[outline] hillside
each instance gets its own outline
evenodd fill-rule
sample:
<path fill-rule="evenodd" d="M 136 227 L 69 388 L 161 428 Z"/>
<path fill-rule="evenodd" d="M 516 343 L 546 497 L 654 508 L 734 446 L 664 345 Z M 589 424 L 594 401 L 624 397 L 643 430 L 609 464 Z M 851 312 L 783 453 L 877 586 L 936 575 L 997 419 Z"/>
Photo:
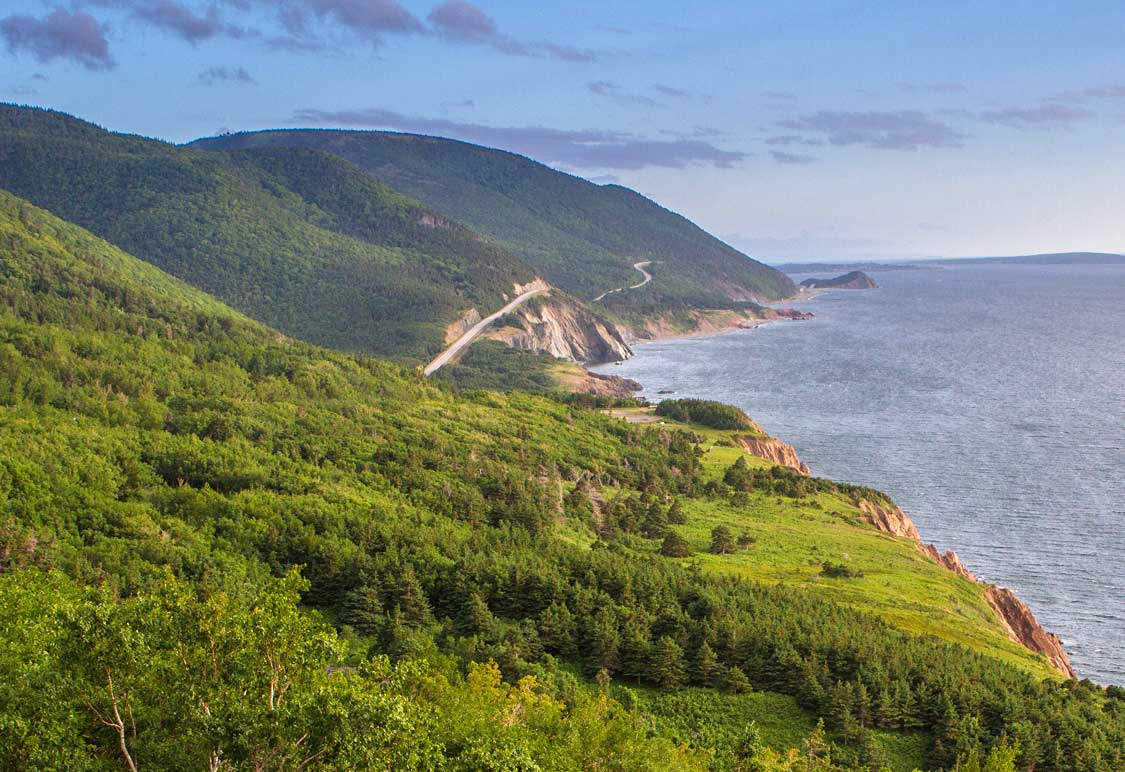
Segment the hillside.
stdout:
<path fill-rule="evenodd" d="M 778 300 L 796 292 L 793 283 L 782 273 L 747 257 L 690 222 L 630 189 L 616 185 L 597 185 L 515 154 L 438 137 L 372 131 L 290 130 L 235 134 L 198 140 L 192 146 L 213 149 L 305 148 L 326 151 L 345 158 L 374 177 L 486 235 L 531 264 L 552 283 L 585 300 L 592 300 L 610 289 L 632 285 L 637 281 L 633 263 L 652 260 L 653 281 L 643 288 L 606 296 L 605 304 L 624 313 L 686 305 L 696 308 L 724 308 L 743 300 Z"/>
<path fill-rule="evenodd" d="M 294 336 L 335 348 L 419 361 L 440 351 L 447 327 L 470 308 L 498 309 L 515 284 L 533 281 L 536 272 L 524 262 L 458 224 L 389 189 L 335 156 L 309 150 L 221 154 L 179 147 L 140 137 L 115 134 L 61 113 L 0 104 L 0 187 L 81 225 L 127 251 L 216 296 L 249 315 Z"/>
<path fill-rule="evenodd" d="M 140 769 L 226 768 L 513 769 L 784 769 L 766 747 L 805 744 L 847 768 L 863 763 L 936 769 L 1019 744 L 1020 767 L 1050 771 L 1119 769 L 1125 744 L 1125 694 L 1051 676 L 1046 662 L 1009 641 L 978 587 L 926 558 L 911 541 L 866 525 L 858 501 L 881 494 L 805 477 L 744 454 L 735 439 L 763 439 L 746 419 L 736 431 L 672 423 L 630 424 L 571 400 L 448 390 L 392 364 L 327 350 L 286 338 L 81 230 L 5 193 L 0 197 L 0 630 L 0 767 L 24 769 L 120 769 L 127 752 Z"/>

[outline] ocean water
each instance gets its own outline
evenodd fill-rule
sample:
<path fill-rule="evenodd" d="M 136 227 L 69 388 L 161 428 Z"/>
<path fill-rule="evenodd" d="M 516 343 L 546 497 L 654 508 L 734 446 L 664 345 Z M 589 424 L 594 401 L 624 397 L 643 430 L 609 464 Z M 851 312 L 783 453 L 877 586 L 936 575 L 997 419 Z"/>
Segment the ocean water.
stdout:
<path fill-rule="evenodd" d="M 651 398 L 663 390 L 740 405 L 774 435 L 792 444 L 815 475 L 872 486 L 889 493 L 915 521 L 924 540 L 955 551 L 980 578 L 1014 589 L 1047 629 L 1060 635 L 1079 675 L 1103 683 L 1125 684 L 1125 266 L 959 266 L 935 270 L 887 271 L 873 274 L 881 289 L 865 291 L 829 291 L 796 306 L 816 313 L 814 320 L 780 322 L 716 336 L 654 342 L 638 346 L 633 360 L 596 369 L 640 381 Z"/>

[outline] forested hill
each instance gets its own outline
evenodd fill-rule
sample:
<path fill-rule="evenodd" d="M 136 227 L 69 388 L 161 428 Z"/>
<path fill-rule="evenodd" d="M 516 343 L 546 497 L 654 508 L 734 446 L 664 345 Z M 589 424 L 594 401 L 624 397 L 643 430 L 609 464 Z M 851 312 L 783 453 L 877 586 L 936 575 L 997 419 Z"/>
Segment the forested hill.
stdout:
<path fill-rule="evenodd" d="M 1050 677 L 1047 666 L 1007 640 L 975 586 L 920 555 L 914 545 L 862 524 L 855 497 L 879 494 L 802 476 L 743 455 L 725 429 L 677 424 L 630 425 L 568 399 L 445 390 L 398 366 L 288 339 L 84 231 L 0 191 L 0 637 L 0 769 L 186 769 L 739 770 L 832 772 L 857 767 L 1113 772 L 1125 762 L 1125 692 Z M 739 579 L 747 569 L 777 561 L 784 568 L 765 585 Z M 801 746 L 799 767 L 769 749 Z M 928 623 L 943 639 L 909 629 Z"/>
<path fill-rule="evenodd" d="M 85 227 L 123 249 L 216 296 L 249 315 L 294 336 L 330 347 L 418 361 L 441 350 L 445 327 L 471 306 L 485 311 L 501 307 L 514 282 L 526 283 L 536 275 L 528 264 L 462 226 L 389 189 L 341 158 L 309 149 L 246 153 L 219 153 L 186 148 L 136 136 L 116 134 L 58 112 L 0 104 L 0 187 Z"/>
<path fill-rule="evenodd" d="M 378 179 L 493 238 L 540 270 L 552 283 L 588 301 L 611 289 L 636 283 L 633 262 L 652 259 L 655 280 L 642 290 L 610 296 L 607 301 L 619 306 L 686 305 L 698 308 L 723 308 L 733 300 L 776 300 L 793 294 L 797 290 L 785 274 L 753 260 L 674 213 L 630 189 L 616 185 L 597 185 L 515 154 L 443 138 L 386 132 L 327 130 L 289 130 L 234 134 L 195 141 L 194 146 L 214 149 L 307 148 L 327 151 L 347 159 Z"/>

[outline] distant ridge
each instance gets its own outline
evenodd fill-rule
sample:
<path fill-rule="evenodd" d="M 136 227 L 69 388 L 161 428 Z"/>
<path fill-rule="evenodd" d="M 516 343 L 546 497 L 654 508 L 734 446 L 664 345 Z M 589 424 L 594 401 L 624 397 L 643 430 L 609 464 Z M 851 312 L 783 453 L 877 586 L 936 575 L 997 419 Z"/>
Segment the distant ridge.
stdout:
<path fill-rule="evenodd" d="M 893 261 L 835 262 L 812 262 L 775 264 L 777 269 L 788 274 L 797 274 L 824 271 L 860 271 L 869 272 L 931 268 L 947 265 L 982 264 L 1079 265 L 1102 265 L 1125 264 L 1125 254 L 1094 252 L 1066 252 L 1008 256 L 906 259 Z"/>
<path fill-rule="evenodd" d="M 1068 252 L 1064 253 L 1047 253 L 1017 256 L 975 257 L 930 259 L 920 262 L 924 264 L 935 265 L 962 264 L 968 262 L 1004 264 L 1070 265 L 1101 265 L 1125 263 L 1125 254 L 1093 252 Z"/>
<path fill-rule="evenodd" d="M 605 296 L 604 304 L 624 309 L 664 305 L 719 309 L 746 300 L 777 300 L 792 295 L 797 288 L 782 272 L 756 261 L 704 231 L 695 224 L 634 191 L 618 185 L 598 185 L 517 154 L 438 137 L 391 132 L 324 129 L 297 129 L 240 133 L 196 140 L 191 147 L 226 150 L 301 148 L 330 152 L 351 162 L 380 181 L 477 230 L 525 260 L 554 285 L 589 301 L 610 289 L 635 283 L 634 263 L 653 260 L 653 281 L 641 290 Z"/>

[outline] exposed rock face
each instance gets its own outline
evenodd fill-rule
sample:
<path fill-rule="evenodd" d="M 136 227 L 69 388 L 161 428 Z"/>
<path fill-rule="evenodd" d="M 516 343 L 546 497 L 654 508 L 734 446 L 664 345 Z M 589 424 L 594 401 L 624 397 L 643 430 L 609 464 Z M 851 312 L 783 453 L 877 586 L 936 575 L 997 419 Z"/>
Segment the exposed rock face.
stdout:
<path fill-rule="evenodd" d="M 481 320 L 481 316 L 479 312 L 476 308 L 471 308 L 459 319 L 451 324 L 445 329 L 444 340 L 445 345 L 450 345 Z"/>
<path fill-rule="evenodd" d="M 620 330 L 611 322 L 599 319 L 571 298 L 553 296 L 549 299 L 526 303 L 510 315 L 505 326 L 493 332 L 488 333 L 488 337 L 504 341 L 512 347 L 587 364 L 624 360 L 633 354 Z"/>
<path fill-rule="evenodd" d="M 647 317 L 627 331 L 631 340 L 652 340 L 671 337 L 709 334 L 737 328 L 752 328 L 769 321 L 784 319 L 800 320 L 812 318 L 813 313 L 790 308 L 776 308 L 768 307 L 756 312 L 726 309 L 712 310 L 693 309 L 682 311 L 667 317 Z"/>
<path fill-rule="evenodd" d="M 747 435 L 736 438 L 741 446 L 751 455 L 768 460 L 778 465 L 787 467 L 805 475 L 809 474 L 809 469 L 799 458 L 793 447 L 775 438 L 751 436 Z"/>
<path fill-rule="evenodd" d="M 1009 635 L 1029 649 L 1043 654 L 1060 673 L 1072 678 L 1076 675 L 1058 637 L 1042 628 L 1031 611 L 1011 590 L 993 585 L 986 585 L 985 592 L 987 600 L 1008 629 Z"/>
<path fill-rule="evenodd" d="M 856 270 L 831 279 L 810 278 L 801 282 L 800 286 L 819 289 L 869 289 L 879 287 L 865 272 Z"/>
<path fill-rule="evenodd" d="M 960 560 L 957 554 L 950 550 L 942 554 L 933 544 L 923 544 L 915 526 L 908 516 L 896 505 L 892 509 L 861 499 L 857 505 L 865 513 L 864 520 L 882 531 L 913 539 L 918 549 L 944 568 L 974 583 L 983 585 L 986 600 L 997 615 L 1013 641 L 1021 644 L 1030 650 L 1044 655 L 1059 673 L 1067 677 L 1075 677 L 1075 673 L 1058 637 L 1042 628 L 1031 611 L 1011 590 L 982 582 Z"/>
<path fill-rule="evenodd" d="M 452 228 L 452 224 L 448 219 L 432 213 L 424 212 L 417 217 L 417 222 L 424 227 L 447 229 Z"/>
<path fill-rule="evenodd" d="M 634 393 L 643 389 L 642 385 L 634 380 L 612 375 L 607 375 L 585 371 L 583 379 L 573 385 L 573 391 L 604 396 L 623 397 L 631 397 Z"/>
<path fill-rule="evenodd" d="M 942 555 L 934 544 L 924 545 L 919 543 L 919 549 L 925 554 L 932 558 L 936 562 L 952 572 L 957 574 L 975 583 L 980 583 L 980 581 L 960 560 L 956 552 L 949 550 Z"/>
<path fill-rule="evenodd" d="M 761 319 L 766 320 L 786 319 L 795 320 L 804 320 L 814 318 L 814 313 L 791 308 L 776 308 L 768 307 L 762 312 Z"/>
<path fill-rule="evenodd" d="M 914 540 L 920 544 L 920 536 L 912 520 L 898 507 L 892 504 L 888 507 L 861 498 L 857 503 L 858 508 L 864 513 L 862 520 L 882 531 Z"/>

